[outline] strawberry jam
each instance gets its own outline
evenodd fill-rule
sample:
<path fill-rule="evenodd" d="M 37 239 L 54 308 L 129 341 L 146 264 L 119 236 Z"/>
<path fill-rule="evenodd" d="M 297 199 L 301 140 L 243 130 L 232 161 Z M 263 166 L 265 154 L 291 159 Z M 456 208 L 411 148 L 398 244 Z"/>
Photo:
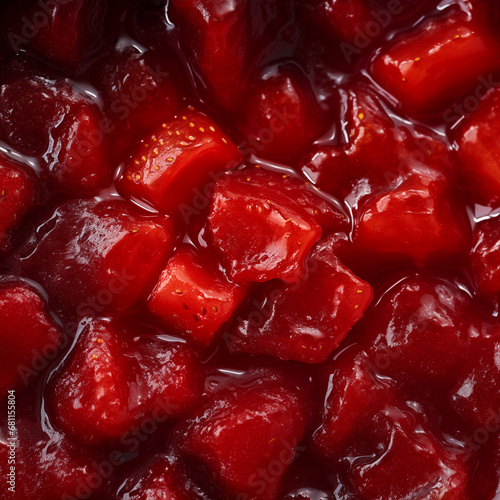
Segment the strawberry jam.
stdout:
<path fill-rule="evenodd" d="M 500 6 L 494 0 L 20 0 L 0 5 L 0 500 L 492 500 L 500 498 L 500 97 Z"/>

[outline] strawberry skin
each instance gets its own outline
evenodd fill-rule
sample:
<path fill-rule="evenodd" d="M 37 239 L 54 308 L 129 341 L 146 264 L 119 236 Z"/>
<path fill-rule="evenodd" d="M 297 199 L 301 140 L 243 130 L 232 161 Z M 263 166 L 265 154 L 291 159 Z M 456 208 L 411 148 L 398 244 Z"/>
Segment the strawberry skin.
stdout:
<path fill-rule="evenodd" d="M 203 256 L 188 248 L 180 248 L 171 258 L 148 302 L 149 309 L 165 323 L 173 328 L 181 334 L 193 340 L 201 346 L 206 346 L 213 342 L 217 334 L 223 325 L 228 322 L 237 306 L 242 302 L 245 296 L 245 288 L 231 283 L 224 276 L 211 262 L 211 256 L 207 255 Z"/>
<path fill-rule="evenodd" d="M 0 280 L 0 323 L 2 327 L 0 331 L 1 340 L 0 345 L 0 358 L 2 362 L 0 370 L 0 397 L 4 396 L 8 389 L 25 386 L 30 383 L 37 372 L 35 362 L 48 354 L 57 353 L 62 341 L 60 329 L 48 312 L 45 301 L 37 290 L 23 281 L 4 278 Z"/>
<path fill-rule="evenodd" d="M 218 172 L 237 166 L 241 159 L 238 149 L 213 121 L 204 114 L 189 108 L 180 113 L 172 120 L 163 124 L 159 129 L 142 141 L 128 162 L 120 186 L 126 194 L 148 201 L 160 211 L 178 216 L 189 214 L 198 193 L 204 193 L 207 182 L 212 182 L 219 176 Z"/>
<path fill-rule="evenodd" d="M 39 191 L 38 187 L 39 181 L 34 173 L 30 169 L 21 164 L 15 162 L 3 154 L 0 154 L 0 253 L 9 250 L 13 233 L 27 212 L 37 204 Z"/>
<path fill-rule="evenodd" d="M 375 57 L 372 66 L 372 74 L 379 83 L 399 100 L 403 109 L 410 114 L 424 115 L 442 111 L 451 102 L 473 88 L 479 76 L 495 70 L 500 62 L 500 41 L 490 32 L 489 27 L 479 14 L 472 13 L 472 20 L 463 12 L 450 11 L 441 17 L 424 21 L 410 32 L 405 32 Z"/>

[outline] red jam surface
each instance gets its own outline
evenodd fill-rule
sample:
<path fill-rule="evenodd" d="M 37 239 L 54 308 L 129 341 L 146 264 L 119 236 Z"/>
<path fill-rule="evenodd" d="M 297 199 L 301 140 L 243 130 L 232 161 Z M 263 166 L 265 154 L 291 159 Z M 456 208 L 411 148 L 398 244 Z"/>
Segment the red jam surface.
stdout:
<path fill-rule="evenodd" d="M 0 500 L 494 500 L 500 491 L 500 118 L 500 7 L 496 0 L 22 0 L 0 4 L 0 462 Z"/>

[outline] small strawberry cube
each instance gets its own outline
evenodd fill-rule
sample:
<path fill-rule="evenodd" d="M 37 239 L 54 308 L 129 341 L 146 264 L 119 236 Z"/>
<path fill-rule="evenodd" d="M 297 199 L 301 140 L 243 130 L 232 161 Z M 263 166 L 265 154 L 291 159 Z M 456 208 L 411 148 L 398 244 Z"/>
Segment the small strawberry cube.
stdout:
<path fill-rule="evenodd" d="M 3 9 L 2 26 L 11 45 L 16 52 L 27 50 L 45 58 L 52 63 L 65 69 L 75 70 L 89 59 L 104 43 L 105 21 L 107 6 L 105 0 L 67 0 L 40 4 L 29 0 L 21 0 L 9 5 L 7 9 Z"/>
<path fill-rule="evenodd" d="M 304 260 L 313 245 L 320 239 L 322 232 L 314 206 L 310 204 L 308 199 L 299 197 L 295 190 L 296 183 L 292 180 L 284 179 L 275 173 L 253 169 L 226 175 L 218 180 L 216 185 L 209 217 L 211 235 L 215 246 L 221 253 L 232 279 L 237 282 L 248 281 L 264 282 L 276 278 L 289 282 L 297 282 L 303 272 Z"/>
<path fill-rule="evenodd" d="M 359 55 L 383 37 L 394 24 L 413 15 L 435 1 L 423 0 L 309 0 L 305 2 L 297 0 L 298 8 L 304 9 L 305 18 L 309 29 L 313 36 L 320 34 L 327 44 L 339 49 L 342 56 L 342 61 L 349 63 L 353 62 Z"/>
<path fill-rule="evenodd" d="M 2 154 L 0 157 L 0 253 L 10 250 L 12 234 L 28 211 L 35 206 L 39 198 L 38 179 L 31 169 L 14 161 Z"/>
<path fill-rule="evenodd" d="M 224 171 L 236 166 L 241 160 L 241 156 L 237 148 L 206 114 L 191 109 L 182 112 L 169 122 L 165 122 L 158 130 L 142 141 L 128 162 L 120 186 L 127 195 L 146 200 L 163 213 L 170 213 L 188 222 L 193 213 L 199 212 L 200 208 L 196 203 L 199 196 L 209 199 L 211 193 L 206 189 Z"/>
<path fill-rule="evenodd" d="M 381 260 L 409 263 L 421 266 L 434 262 L 444 262 L 452 258 L 456 259 L 463 253 L 467 243 L 466 238 L 469 232 L 468 225 L 464 212 L 457 203 L 449 181 L 444 175 L 426 169 L 420 174 L 415 173 L 395 189 L 381 194 L 366 201 L 359 219 L 354 241 L 368 254 L 378 256 Z"/>
<path fill-rule="evenodd" d="M 397 398 L 397 392 L 393 385 L 378 381 L 372 373 L 371 367 L 366 353 L 352 350 L 343 353 L 334 361 L 329 362 L 326 366 L 326 376 L 323 384 L 325 391 L 329 389 L 321 413 L 320 425 L 313 434 L 312 441 L 313 449 L 322 456 L 327 458 L 340 457 L 345 450 L 367 424 L 367 416 L 374 413 L 382 408 L 392 406 Z"/>
<path fill-rule="evenodd" d="M 179 431 L 182 436 L 180 445 L 183 452 L 200 460 L 208 469 L 217 483 L 224 487 L 229 495 L 244 494 L 246 499 L 273 500 L 277 497 L 280 482 L 286 470 L 294 458 L 305 429 L 305 410 L 302 402 L 294 391 L 278 384 L 264 384 L 259 387 L 241 388 L 237 387 L 220 392 L 181 427 Z"/>
<path fill-rule="evenodd" d="M 308 80 L 296 65 L 290 63 L 266 67 L 258 76 L 251 79 L 244 95 L 244 104 L 242 112 L 242 121 L 239 125 L 244 133 L 244 139 L 240 146 L 244 154 L 252 154 L 272 159 L 290 165 L 298 162 L 304 153 L 327 127 L 326 121 L 321 119 L 321 111 Z"/>
<path fill-rule="evenodd" d="M 121 323 L 111 323 L 98 319 L 84 327 L 64 365 L 59 369 L 51 380 L 47 395 L 48 409 L 55 425 L 78 442 L 88 445 L 116 441 L 147 418 L 154 420 L 158 425 L 181 415 L 190 407 L 198 394 L 198 367 L 192 351 L 185 344 L 175 344 L 153 339 L 140 339 L 140 331 L 124 327 Z"/>
<path fill-rule="evenodd" d="M 378 372 L 412 387 L 438 389 L 454 380 L 466 361 L 476 350 L 478 341 L 474 333 L 480 330 L 481 325 L 474 315 L 474 308 L 469 296 L 453 283 L 443 279 L 423 274 L 414 274 L 400 280 L 388 289 L 365 318 L 363 324 L 363 335 L 361 343 L 369 355 L 371 362 Z"/>
<path fill-rule="evenodd" d="M 139 301 L 145 300 L 157 280 L 171 253 L 174 238 L 171 220 L 161 216 L 149 216 L 126 202 L 115 200 L 110 201 L 80 200 L 67 202 L 59 206 L 36 230 L 36 249 L 32 248 L 29 241 L 16 257 L 16 266 L 22 274 L 39 282 L 47 291 L 56 310 L 64 315 L 72 317 L 94 316 L 105 311 L 123 311 L 136 306 Z M 19 257 L 26 253 L 31 254 L 26 259 Z"/>
<path fill-rule="evenodd" d="M 431 431 L 420 416 L 404 409 L 389 408 L 375 415 L 372 421 L 373 434 L 371 446 L 361 439 L 350 450 L 350 457 L 367 457 L 366 460 L 352 460 L 353 464 L 350 473 L 351 483 L 357 498 L 368 499 L 405 499 L 416 498 L 461 500 L 465 498 L 468 479 L 468 473 L 466 464 L 467 456 L 460 448 L 446 448 Z"/>
<path fill-rule="evenodd" d="M 0 397 L 4 397 L 9 389 L 23 388 L 31 384 L 40 372 L 40 366 L 48 366 L 49 362 L 57 357 L 63 340 L 60 329 L 48 312 L 45 301 L 37 290 L 25 282 L 17 279 L 1 278 L 0 283 L 0 378 Z"/>
<path fill-rule="evenodd" d="M 271 283 L 264 289 L 257 303 L 255 299 L 249 303 L 238 317 L 229 338 L 231 347 L 238 351 L 256 354 L 267 354 L 283 360 L 292 360 L 309 363 L 320 363 L 326 360 L 339 345 L 354 325 L 363 315 L 373 296 L 371 286 L 354 275 L 339 261 L 328 244 L 319 243 L 314 249 L 306 265 L 308 272 L 298 284 Z"/>
<path fill-rule="evenodd" d="M 403 109 L 408 113 L 421 115 L 430 114 L 444 110 L 452 101 L 474 88 L 480 76 L 496 69 L 500 62 L 500 41 L 490 29 L 483 16 L 475 13 L 470 14 L 460 11 L 452 11 L 453 7 L 441 12 L 441 17 L 425 19 L 410 31 L 405 31 L 395 38 L 392 43 L 377 54 L 372 65 L 372 74 L 379 83 L 399 100 Z"/>
<path fill-rule="evenodd" d="M 496 217 L 479 222 L 474 229 L 472 245 L 469 260 L 469 264 L 473 280 L 481 296 L 488 300 L 498 300 L 500 297 L 500 249 L 499 245 L 500 237 L 500 219 Z"/>
<path fill-rule="evenodd" d="M 107 149 L 107 140 L 99 108 L 90 99 L 79 92 L 66 80 L 47 73 L 32 63 L 16 60 L 5 66 L 0 88 L 0 137 L 21 153 L 38 158 L 42 169 L 42 176 L 48 179 L 51 188 L 73 195 L 87 195 L 94 194 L 110 185 L 112 181 Z"/>
<path fill-rule="evenodd" d="M 480 101 L 477 109 L 465 118 L 454 133 L 454 137 L 458 147 L 457 154 L 457 175 L 460 186 L 469 193 L 474 202 L 496 207 L 500 205 L 500 147 L 498 143 L 500 112 L 500 88 L 495 88 Z"/>
<path fill-rule="evenodd" d="M 159 281 L 148 302 L 149 310 L 161 319 L 163 323 L 202 346 L 207 346 L 213 342 L 223 326 L 231 319 L 235 310 L 243 300 L 246 294 L 245 288 L 229 282 L 218 268 L 212 264 L 210 256 L 202 255 L 184 246 L 172 256 L 160 277 Z"/>
<path fill-rule="evenodd" d="M 68 194 L 87 196 L 96 193 L 110 185 L 112 181 L 111 171 L 107 147 L 107 138 L 101 126 L 101 116 L 96 106 L 83 100 L 74 105 L 71 115 L 52 134 L 53 142 L 43 157 L 43 164 L 50 182 L 56 189 Z"/>

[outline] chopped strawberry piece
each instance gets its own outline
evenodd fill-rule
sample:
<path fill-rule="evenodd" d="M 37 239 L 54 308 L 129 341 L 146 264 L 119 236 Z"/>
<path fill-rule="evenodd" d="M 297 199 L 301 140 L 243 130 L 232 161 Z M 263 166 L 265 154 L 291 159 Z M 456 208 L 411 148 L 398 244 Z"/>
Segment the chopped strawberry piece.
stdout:
<path fill-rule="evenodd" d="M 496 88 L 480 101 L 477 109 L 461 123 L 454 135 L 458 146 L 457 157 L 457 176 L 461 187 L 469 192 L 473 201 L 498 207 L 500 203 L 500 148 L 498 144 L 498 135 L 500 128 L 498 124 L 500 119 L 500 88 Z"/>
<path fill-rule="evenodd" d="M 187 54 L 191 54 L 191 63 L 204 79 L 210 93 L 217 103 L 225 109 L 235 109 L 248 78 L 249 73 L 258 54 L 258 48 L 263 47 L 268 34 L 274 34 L 282 22 L 278 19 L 281 11 L 275 1 L 267 0 L 237 0 L 229 4 L 219 1 L 215 2 L 204 0 L 194 3 L 189 0 L 173 0 L 170 5 L 169 14 L 174 22 L 181 28 L 181 38 Z"/>
<path fill-rule="evenodd" d="M 437 135 L 422 127 L 407 128 L 396 123 L 388 113 L 385 102 L 364 83 L 358 82 L 340 89 L 340 97 L 344 110 L 340 117 L 342 126 L 345 130 L 345 140 L 336 145 L 327 144 L 314 147 L 304 161 L 302 171 L 316 186 L 336 196 L 349 199 L 350 204 L 358 205 L 359 200 L 376 192 L 397 186 L 398 182 L 412 173 L 423 165 L 443 173 L 449 172 L 451 165 L 451 159 L 445 143 Z"/>
<path fill-rule="evenodd" d="M 496 218 L 492 218 L 478 223 L 474 229 L 471 253 L 469 259 L 472 277 L 479 292 L 485 299 L 496 299 L 500 298 L 500 248 L 498 243 L 500 240 L 500 219 Z"/>
<path fill-rule="evenodd" d="M 451 390 L 449 399 L 451 407 L 463 420 L 472 433 L 478 429 L 488 429 L 492 426 L 491 422 L 498 424 L 500 407 L 500 368 L 498 364 L 500 353 L 500 343 L 498 339 L 499 328 L 495 328 L 495 335 L 485 341 L 481 350 L 466 363 L 455 380 L 456 384 Z M 495 429 L 488 433 L 497 433 Z"/>
<path fill-rule="evenodd" d="M 373 429 L 372 443 L 368 447 L 362 439 L 350 450 L 350 457 L 354 463 L 351 470 L 351 483 L 358 498 L 367 499 L 390 499 L 419 498 L 438 499 L 447 498 L 455 500 L 464 499 L 468 478 L 466 465 L 467 455 L 458 449 L 446 448 L 432 433 L 428 426 L 423 423 L 420 418 L 404 409 L 389 408 L 376 415 L 371 422 Z M 367 460 L 354 460 L 361 456 Z"/>
<path fill-rule="evenodd" d="M 296 192 L 296 184 L 293 180 L 283 179 L 277 174 L 256 169 L 226 175 L 219 180 L 216 185 L 209 218 L 211 234 L 216 247 L 221 251 L 232 279 L 236 281 L 266 281 L 277 278 L 293 283 L 300 278 L 305 257 L 314 244 L 321 238 L 322 230 L 317 219 L 314 205 L 310 205 L 308 197 L 299 197 Z"/>
<path fill-rule="evenodd" d="M 244 96 L 244 107 L 242 111 L 243 119 L 240 127 L 245 134 L 245 141 L 239 145 L 244 154 L 254 154 L 289 164 L 298 162 L 306 150 L 319 135 L 326 130 L 326 124 L 321 118 L 321 111 L 312 90 L 311 85 L 297 65 L 289 63 L 267 67 L 250 81 Z"/>
<path fill-rule="evenodd" d="M 178 115 L 172 120 L 163 124 L 155 133 L 143 140 L 128 162 L 121 184 L 125 193 L 148 201 L 156 208 L 163 212 L 182 216 L 187 223 L 197 209 L 196 200 L 200 194 L 204 197 L 210 196 L 207 186 L 220 176 L 220 173 L 237 165 L 241 159 L 238 149 L 213 121 L 203 113 L 188 109 Z"/>
<path fill-rule="evenodd" d="M 385 378 L 378 379 L 371 371 L 370 365 L 364 353 L 348 352 L 331 365 L 322 424 L 313 437 L 314 445 L 321 453 L 344 463 L 347 470 L 347 476 L 357 498 L 376 499 L 417 498 L 429 487 L 437 493 L 435 499 L 449 493 L 450 498 L 463 499 L 467 481 L 466 456 L 457 450 L 445 448 L 432 432 L 423 415 L 406 406 L 403 398 L 392 382 Z"/>
<path fill-rule="evenodd" d="M 94 316 L 104 311 L 124 311 L 135 306 L 140 301 L 145 299 L 157 280 L 171 253 L 173 242 L 171 221 L 164 217 L 153 216 L 145 217 L 143 212 L 122 201 L 109 201 L 81 200 L 68 202 L 58 207 L 52 215 L 37 228 L 33 242 L 27 242 L 25 249 L 21 249 L 15 265 L 21 270 L 21 274 L 34 279 L 43 285 L 57 310 L 72 317 Z"/>
<path fill-rule="evenodd" d="M 109 489 L 110 477 L 110 471 L 113 467 L 105 455 L 89 448 L 83 448 L 74 444 L 64 436 L 53 431 L 49 433 L 41 428 L 40 423 L 18 416 L 15 426 L 17 431 L 17 446 L 15 450 L 15 471 L 14 490 L 8 493 L 12 498 L 46 500 L 84 498 L 111 498 Z M 7 480 L 11 465 L 8 461 L 11 457 L 9 443 L 3 439 L 0 443 L 0 473 L 6 480 L 5 492 L 7 492 Z M 6 426 L 2 430 L 2 436 L 9 436 Z"/>
<path fill-rule="evenodd" d="M 249 303 L 238 318 L 232 332 L 231 345 L 235 350 L 257 354 L 268 354 L 284 360 L 292 360 L 310 363 L 320 363 L 326 360 L 346 336 L 352 327 L 363 315 L 373 296 L 371 286 L 353 275 L 337 258 L 328 244 L 319 243 L 314 249 L 306 265 L 308 272 L 297 285 L 288 285 L 281 283 L 271 283 L 262 291 L 262 295 Z"/>
<path fill-rule="evenodd" d="M 149 309 L 170 327 L 202 346 L 206 346 L 212 343 L 223 325 L 227 324 L 235 310 L 245 297 L 245 288 L 228 282 L 222 272 L 210 261 L 211 257 L 207 255 L 202 255 L 189 248 L 185 247 L 180 249 L 171 257 L 156 286 L 148 302 Z"/>
<path fill-rule="evenodd" d="M 180 105 L 180 93 L 178 83 L 172 73 L 169 62 L 156 51 L 147 51 L 141 54 L 135 47 L 128 47 L 113 54 L 107 58 L 99 74 L 97 85 L 102 91 L 105 101 L 105 109 L 107 117 L 111 120 L 110 133 L 114 142 L 114 156 L 119 159 L 130 146 L 142 138 L 146 134 L 151 132 L 171 117 Z"/>
<path fill-rule="evenodd" d="M 372 72 L 376 80 L 399 100 L 404 110 L 412 114 L 424 115 L 444 110 L 446 106 L 475 86 L 479 77 L 497 68 L 500 62 L 500 41 L 493 34 L 483 16 L 450 9 L 440 12 L 440 17 L 426 19 L 410 31 L 405 31 L 375 57 L 372 66 Z"/>
<path fill-rule="evenodd" d="M 130 429 L 135 421 L 135 414 L 129 411 L 130 385 L 133 380 L 130 376 L 131 366 L 124 354 L 124 341 L 106 324 L 95 323 L 86 327 L 80 335 L 69 362 L 61 373 L 56 376 L 47 396 L 48 404 L 54 416 L 54 424 L 75 440 L 89 445 L 107 439 L 116 439 Z"/>
<path fill-rule="evenodd" d="M 24 154 L 37 157 L 46 176 L 56 189 L 72 194 L 88 195 L 95 193 L 111 184 L 112 180 L 108 158 L 106 137 L 102 129 L 101 118 L 98 108 L 80 93 L 76 92 L 66 80 L 58 79 L 54 81 L 44 76 L 37 70 L 33 71 L 28 64 L 15 63 L 8 67 L 0 89 L 0 137 Z"/>
<path fill-rule="evenodd" d="M 102 321 L 94 321 L 83 328 L 64 366 L 58 370 L 51 382 L 47 396 L 48 407 L 56 426 L 77 441 L 88 444 L 117 440 L 147 418 L 153 419 L 157 425 L 183 414 L 192 404 L 198 393 L 197 373 L 199 369 L 191 350 L 184 344 L 171 344 L 158 340 L 140 341 L 131 337 L 141 332 L 127 329 L 121 324 Z"/>
<path fill-rule="evenodd" d="M 0 317 L 1 331 L 0 354 L 0 397 L 4 397 L 9 389 L 14 389 L 29 385 L 40 371 L 40 366 L 48 366 L 48 361 L 57 357 L 62 341 L 60 329 L 48 312 L 46 304 L 39 292 L 23 281 L 3 278 L 0 282 Z"/>
<path fill-rule="evenodd" d="M 410 177 L 397 188 L 374 197 L 365 203 L 356 231 L 355 242 L 368 254 L 378 255 L 384 260 L 412 263 L 418 266 L 423 266 L 429 263 L 439 261 L 443 262 L 461 255 L 467 244 L 468 229 L 464 213 L 457 204 L 446 177 L 436 172 L 425 170 Z"/>
<path fill-rule="evenodd" d="M 102 47 L 104 40 L 104 23 L 107 7 L 106 0 L 68 0 L 53 2 L 33 2 L 29 0 L 22 0 L 9 5 L 4 11 L 2 18 L 2 23 L 9 41 L 16 52 L 23 50 L 32 51 L 53 63 L 66 69 L 76 69 L 88 60 L 96 51 Z"/>
<path fill-rule="evenodd" d="M 451 282 L 424 274 L 417 274 L 398 281 L 384 293 L 373 309 L 365 317 L 362 344 L 369 354 L 372 363 L 380 373 L 392 377 L 402 383 L 410 384 L 414 388 L 430 387 L 440 389 L 450 380 L 454 380 L 464 363 L 476 349 L 477 337 L 480 326 L 473 316 L 474 309 L 470 297 Z"/>
<path fill-rule="evenodd" d="M 264 383 L 261 387 L 234 388 L 222 391 L 191 417 L 180 430 L 183 438 L 180 444 L 184 452 L 197 458 L 207 467 L 216 480 L 230 495 L 245 494 L 250 498 L 269 500 L 275 499 L 282 476 L 295 457 L 296 451 L 305 429 L 305 411 L 302 402 L 294 391 L 280 385 Z"/>
<path fill-rule="evenodd" d="M 28 211 L 36 205 L 39 197 L 38 180 L 30 168 L 16 162 L 4 155 L 0 153 L 0 253 L 7 251 L 11 245 L 12 234 Z"/>
<path fill-rule="evenodd" d="M 340 457 L 347 446 L 351 443 L 366 424 L 366 416 L 372 414 L 381 408 L 393 405 L 398 394 L 393 386 L 377 380 L 371 372 L 368 358 L 365 352 L 350 351 L 344 353 L 336 360 L 327 364 L 327 379 L 326 384 L 329 388 L 321 415 L 321 424 L 315 432 L 312 440 L 313 447 L 320 455 L 328 457 Z"/>
<path fill-rule="evenodd" d="M 62 191 L 72 194 L 86 195 L 95 193 L 111 184 L 111 173 L 105 136 L 101 129 L 100 122 L 101 118 L 95 106 L 83 101 L 79 105 L 75 106 L 70 119 L 65 119 L 59 127 L 53 129 L 52 136 L 54 143 L 46 152 L 43 158 L 49 177 L 53 184 Z"/>

